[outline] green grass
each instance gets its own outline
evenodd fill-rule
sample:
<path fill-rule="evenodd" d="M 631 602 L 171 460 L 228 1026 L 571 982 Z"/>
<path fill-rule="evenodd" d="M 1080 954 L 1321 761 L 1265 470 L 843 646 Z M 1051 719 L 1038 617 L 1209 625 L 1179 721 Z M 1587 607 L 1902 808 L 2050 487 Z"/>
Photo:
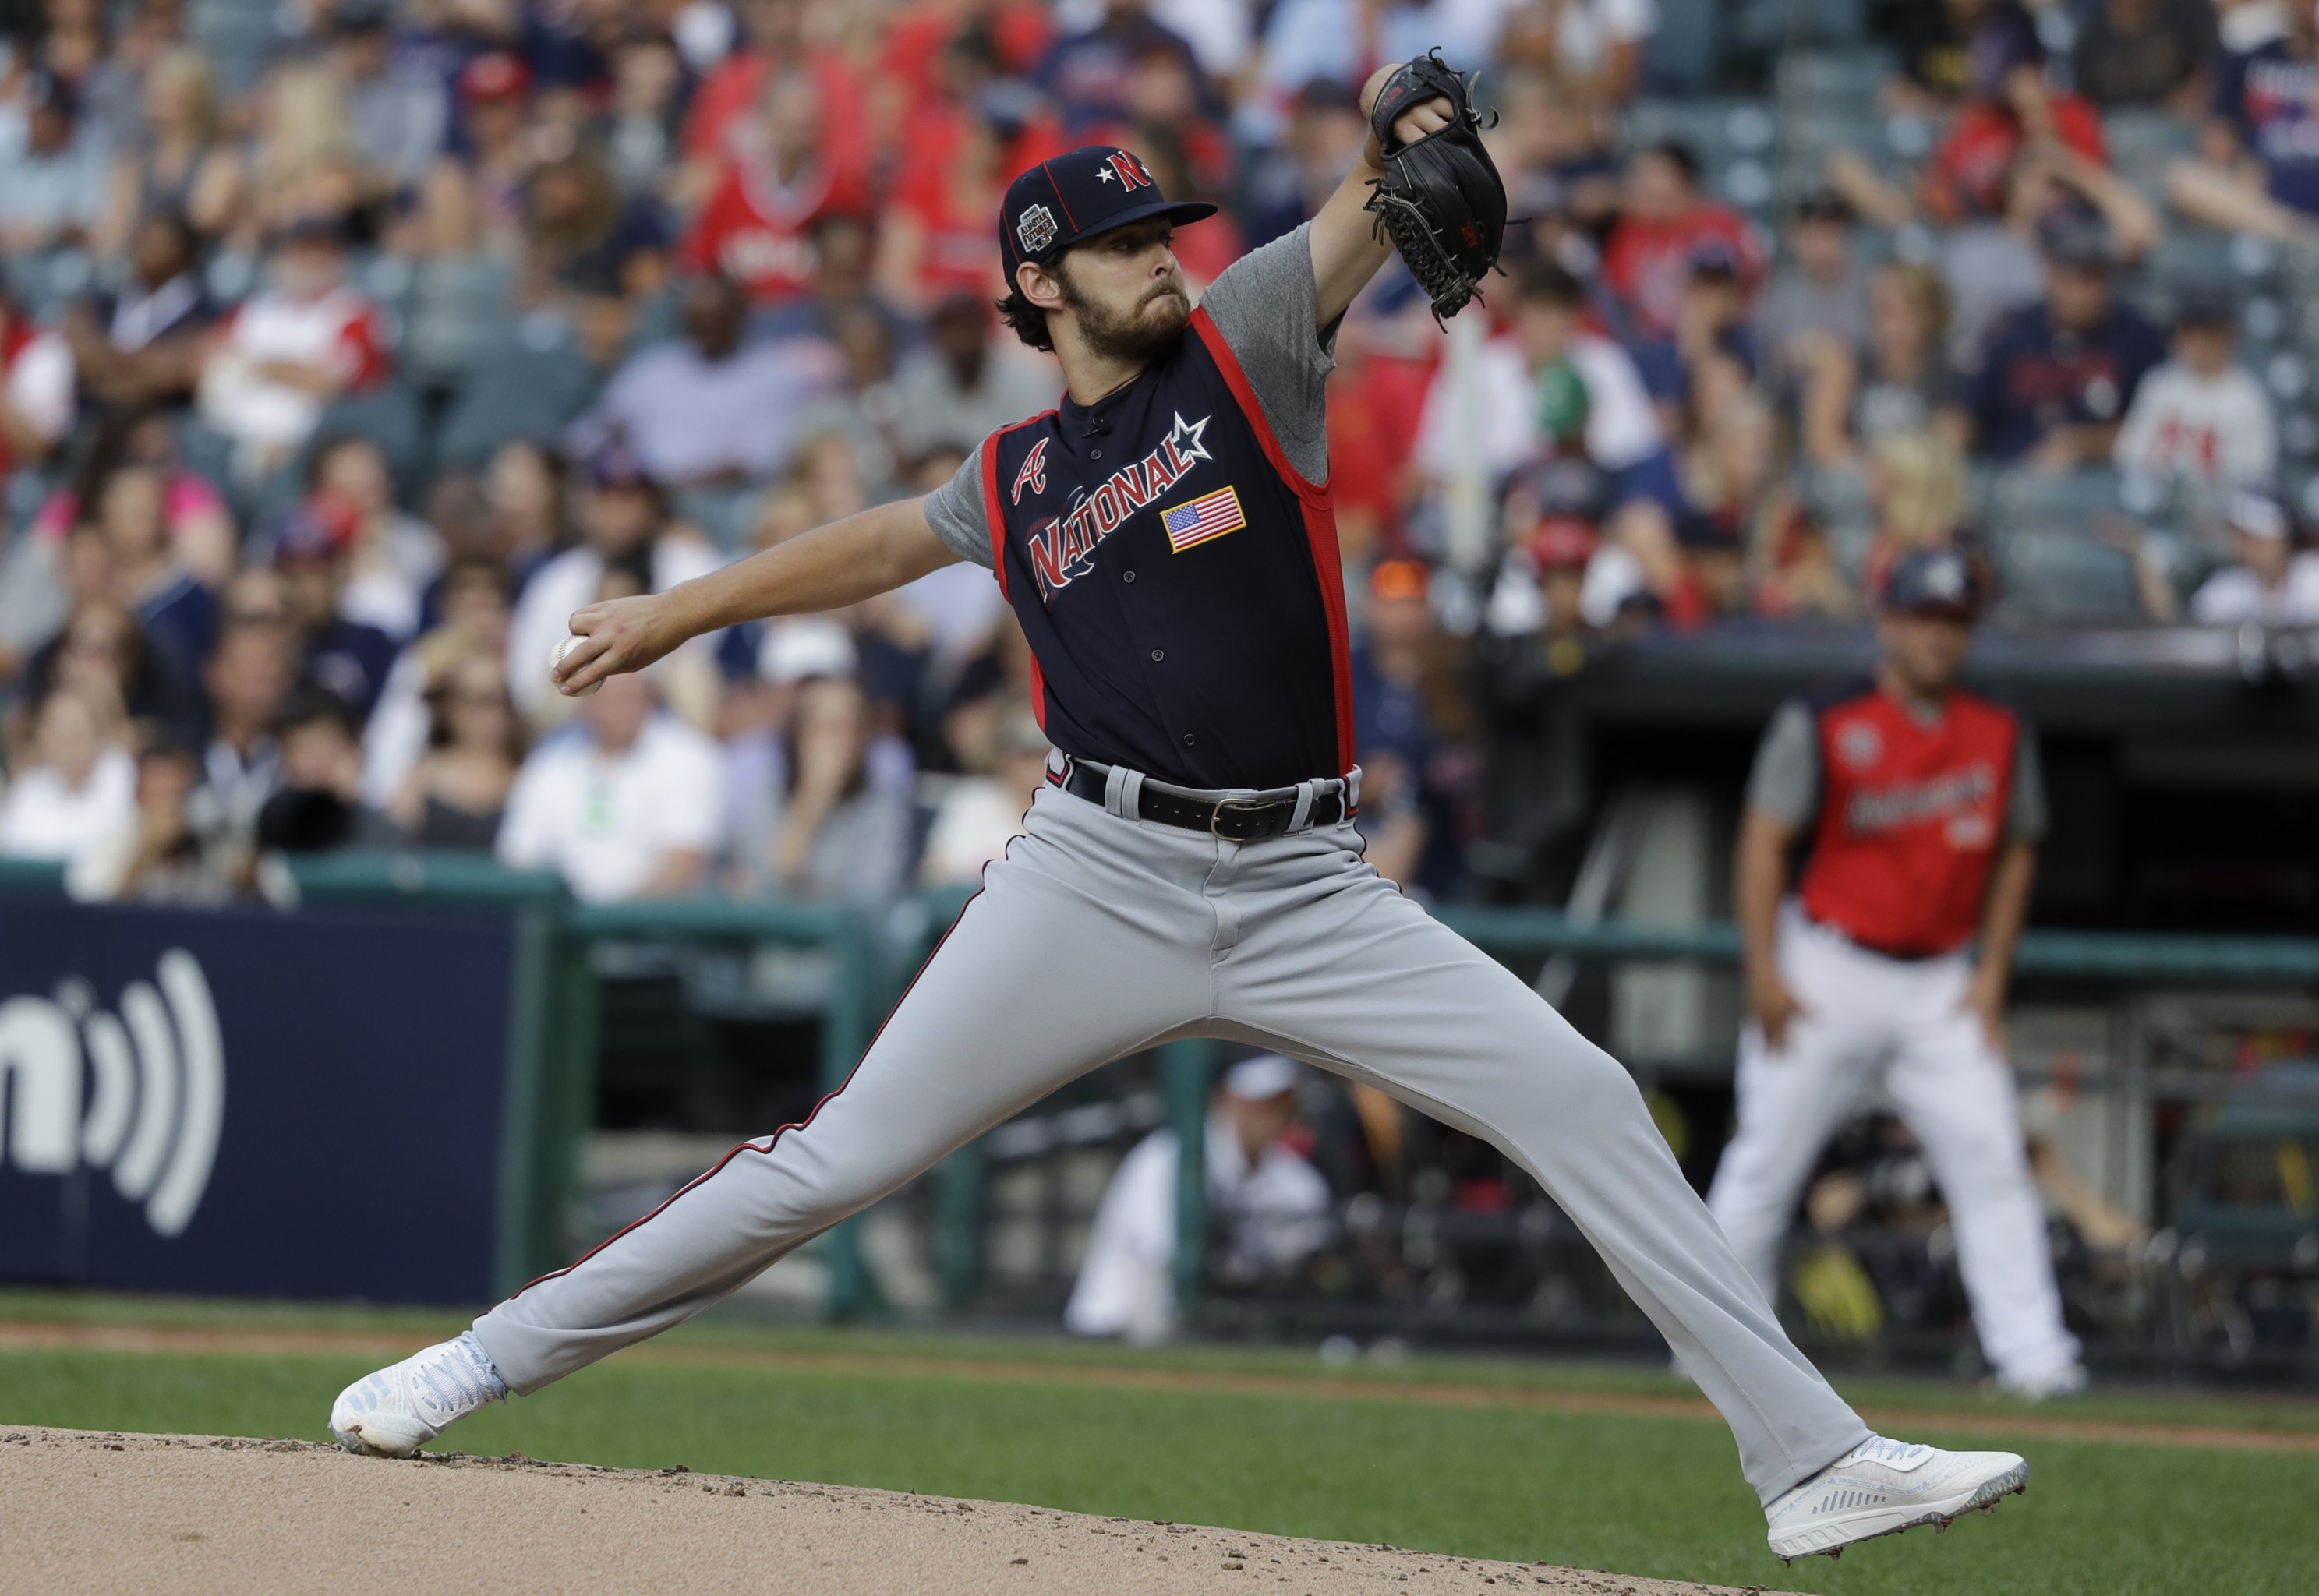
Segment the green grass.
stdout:
<path fill-rule="evenodd" d="M 1939 1537 L 1920 1532 L 1785 1571 L 1763 1550 L 1762 1522 L 1721 1427 L 1691 1420 L 1432 1405 L 1419 1400 L 1340 1401 L 1296 1391 L 1296 1379 L 1322 1372 L 1309 1355 L 1193 1348 L 1145 1356 L 1060 1343 L 760 1329 L 726 1321 L 680 1332 L 678 1344 L 1274 1374 L 1278 1394 L 1136 1390 L 875 1367 L 841 1372 L 618 1359 L 525 1401 L 475 1416 L 456 1433 L 459 1449 L 863 1484 L 1586 1567 L 1825 1592 L 2305 1594 L 2319 1588 L 2319 1454 L 2256 1454 L 2038 1439 L 2027 1444 L 2036 1477 L 2031 1495 Z M 320 1437 L 329 1396 L 376 1360 L 337 1354 L 146 1356 L 77 1349 L 0 1352 L 0 1420 L 108 1429 Z M 362 1329 L 432 1333 L 441 1316 L 0 1296 L 0 1318 Z M 1457 1359 L 1350 1371 L 1356 1377 L 1542 1388 L 1670 1391 L 1669 1380 L 1635 1370 Z M 2199 1423 L 2319 1425 L 2310 1403 L 2114 1397 L 2068 1413 Z M 1936 1386 L 1889 1383 L 1847 1394 L 1922 1410 L 1963 1399 Z"/>

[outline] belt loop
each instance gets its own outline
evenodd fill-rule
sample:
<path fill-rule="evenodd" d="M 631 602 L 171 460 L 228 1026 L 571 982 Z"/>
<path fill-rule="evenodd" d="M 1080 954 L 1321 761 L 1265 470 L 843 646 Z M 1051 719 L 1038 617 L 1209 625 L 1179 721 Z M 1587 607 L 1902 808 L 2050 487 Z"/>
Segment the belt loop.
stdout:
<path fill-rule="evenodd" d="M 1343 778 L 1344 805 L 1344 818 L 1350 819 L 1358 811 L 1361 774 L 1361 768 L 1356 763 Z"/>
<path fill-rule="evenodd" d="M 1141 794 L 1146 777 L 1140 770 L 1126 769 L 1119 772 L 1122 778 L 1119 789 L 1120 807 L 1114 812 L 1130 820 L 1140 820 Z"/>
<path fill-rule="evenodd" d="M 1132 809 L 1123 807 L 1122 793 L 1130 771 L 1124 765 L 1113 764 L 1105 771 L 1104 803 L 1106 809 L 1113 815 L 1132 819 L 1136 816 Z"/>
<path fill-rule="evenodd" d="M 1303 831 L 1309 823 L 1319 789 L 1323 783 L 1317 780 L 1307 780 L 1297 783 L 1295 801 L 1287 830 L 1292 833 Z"/>

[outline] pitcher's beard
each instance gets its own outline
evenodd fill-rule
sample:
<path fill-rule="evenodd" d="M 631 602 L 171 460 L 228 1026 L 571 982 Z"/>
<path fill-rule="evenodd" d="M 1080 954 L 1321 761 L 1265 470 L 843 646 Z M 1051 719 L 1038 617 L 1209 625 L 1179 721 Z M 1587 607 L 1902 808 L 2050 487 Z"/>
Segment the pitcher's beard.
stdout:
<path fill-rule="evenodd" d="M 1126 315 L 1116 314 L 1082 296 L 1066 272 L 1057 274 L 1064 302 L 1074 311 L 1082 338 L 1090 352 L 1105 359 L 1150 365 L 1172 353 L 1183 337 L 1191 310 L 1180 290 L 1170 289 L 1145 297 Z M 1171 306 L 1168 314 L 1153 315 L 1154 300 Z"/>

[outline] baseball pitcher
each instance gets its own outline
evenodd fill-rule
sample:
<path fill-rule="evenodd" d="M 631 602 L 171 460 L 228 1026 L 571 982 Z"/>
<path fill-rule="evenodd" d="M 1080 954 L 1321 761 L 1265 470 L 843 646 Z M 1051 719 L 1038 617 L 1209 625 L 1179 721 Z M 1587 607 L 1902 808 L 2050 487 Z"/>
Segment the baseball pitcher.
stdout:
<path fill-rule="evenodd" d="M 1013 329 L 1058 357 L 1067 388 L 1055 409 L 997 432 L 935 493 L 855 514 L 661 595 L 599 602 L 570 618 L 578 643 L 553 672 L 566 694 L 653 663 L 691 636 L 756 618 L 843 609 L 961 559 L 989 567 L 1035 653 L 1034 705 L 1057 753 L 1018 838 L 943 940 L 846 1082 L 802 1122 L 744 1143 L 645 1219 L 480 1317 L 471 1331 L 349 1387 L 330 1425 L 349 1447 L 406 1456 L 480 1403 L 537 1389 L 700 1312 L 802 1243 L 1105 1059 L 1190 1035 L 1232 1039 L 1370 1084 L 1506 1151 L 1579 1223 L 1728 1421 L 1780 1555 L 1816 1552 L 1989 1505 L 2026 1484 L 2026 1464 L 2008 1453 L 1952 1454 L 1876 1438 L 1791 1345 L 1660 1139 L 1629 1077 L 1514 976 L 1404 898 L 1361 860 L 1344 601 L 1325 455 L 1323 392 L 1336 329 L 1349 303 L 1397 246 L 1443 315 L 1461 307 L 1498 253 L 1505 204 L 1463 81 L 1431 57 L 1378 73 L 1364 89 L 1374 132 L 1361 162 L 1311 222 L 1229 267 L 1194 309 L 1170 239 L 1214 207 L 1169 200 L 1132 151 L 1088 146 L 1041 163 L 1015 178 L 997 219 Z"/>
<path fill-rule="evenodd" d="M 1955 552 L 1923 550 L 1901 558 L 1887 583 L 1879 626 L 1882 654 L 1874 676 L 1782 708 L 1762 742 L 1748 791 L 1735 886 L 1752 1018 L 1742 1036 L 1737 1081 L 1738 1131 L 1718 1168 L 1708 1202 L 1736 1251 L 1770 1296 L 1778 1291 L 1777 1258 L 1801 1188 L 1822 1147 L 1873 1076 L 1919 1141 L 1950 1209 L 1960 1265 L 1983 1351 L 2007 1391 L 2034 1399 L 2083 1390 L 2077 1341 L 2064 1330 L 2039 1198 L 2027 1167 L 2000 1023 L 2013 950 L 2023 922 L 2045 808 L 2035 744 L 2013 713 L 1958 686 L 1976 608 L 1972 568 Z M 1789 850 L 1800 838 L 1810 847 L 1794 897 L 1782 902 Z"/>

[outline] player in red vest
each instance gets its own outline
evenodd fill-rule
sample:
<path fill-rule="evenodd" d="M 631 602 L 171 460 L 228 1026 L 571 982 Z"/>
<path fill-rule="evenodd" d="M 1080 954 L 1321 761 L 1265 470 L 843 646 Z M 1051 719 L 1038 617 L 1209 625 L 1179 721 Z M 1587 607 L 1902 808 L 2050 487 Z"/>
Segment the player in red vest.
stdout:
<path fill-rule="evenodd" d="M 1740 1258 L 1775 1297 L 1778 1251 L 1818 1152 L 1869 1082 L 1877 1080 L 1920 1143 L 1950 1209 L 1962 1273 L 1983 1350 L 2007 1392 L 2033 1399 L 2079 1393 L 2086 1384 L 2077 1341 L 2064 1330 L 2039 1197 L 2027 1166 L 2002 1030 L 2003 1004 L 2046 814 L 2035 744 L 2014 713 L 1957 685 L 1977 609 L 1972 568 L 1952 550 L 1923 550 L 1899 560 L 1888 582 L 1878 627 L 1883 654 L 1872 678 L 1783 706 L 1763 741 L 1748 790 L 1735 893 L 1743 933 L 1751 1020 L 1742 1035 L 1737 1082 L 1738 1130 L 1719 1164 L 1708 1202 Z M 1810 848 L 1793 897 L 1783 900 L 1790 849 L 1807 838 Z"/>

